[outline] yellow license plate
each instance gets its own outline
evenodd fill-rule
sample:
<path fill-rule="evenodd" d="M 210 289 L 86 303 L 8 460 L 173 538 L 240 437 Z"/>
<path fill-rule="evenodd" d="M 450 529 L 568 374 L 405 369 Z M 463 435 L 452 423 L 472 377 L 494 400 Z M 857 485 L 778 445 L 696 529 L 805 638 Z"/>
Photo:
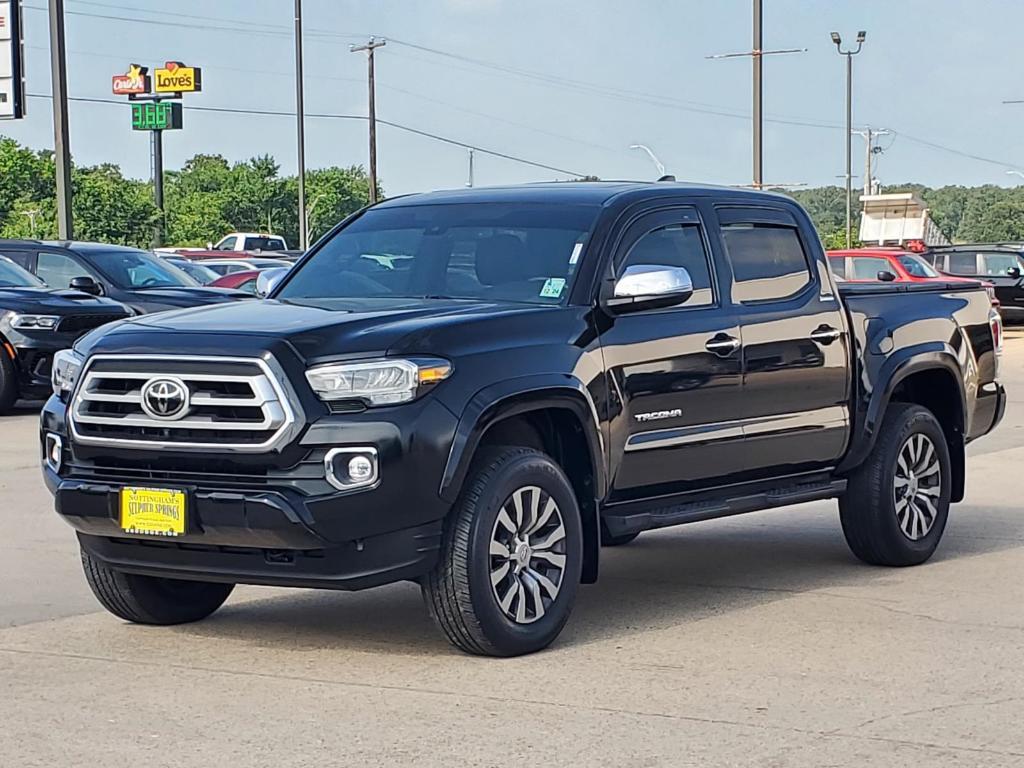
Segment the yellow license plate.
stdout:
<path fill-rule="evenodd" d="M 186 506 L 185 493 L 181 490 L 125 487 L 121 490 L 120 501 L 120 523 L 123 530 L 129 533 L 168 536 L 178 536 L 186 533 Z"/>

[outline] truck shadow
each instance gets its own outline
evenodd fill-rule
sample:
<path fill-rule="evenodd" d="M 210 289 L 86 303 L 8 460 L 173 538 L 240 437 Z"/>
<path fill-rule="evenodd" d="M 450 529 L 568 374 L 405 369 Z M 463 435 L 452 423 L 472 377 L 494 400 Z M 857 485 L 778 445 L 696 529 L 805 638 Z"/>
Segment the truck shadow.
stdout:
<path fill-rule="evenodd" d="M 866 566 L 855 559 L 847 548 L 836 517 L 817 506 L 784 513 L 765 512 L 734 519 L 647 533 L 626 547 L 603 550 L 600 583 L 581 588 L 574 613 L 555 648 L 565 653 L 582 644 L 628 639 L 632 634 L 672 628 L 727 612 L 746 609 L 811 592 L 883 604 L 894 600 L 893 586 L 905 582 L 908 571 Z M 423 605 L 417 585 L 406 583 L 358 593 L 303 591 L 275 594 L 269 598 L 231 602 L 207 621 L 177 630 L 191 635 L 242 640 L 251 646 L 291 650 L 329 649 L 426 655 L 455 652 L 433 625 Z M 1024 546 L 1024 522 L 1012 508 L 957 506 L 944 543 L 926 567 Z M 999 527 L 985 524 L 998 515 Z M 830 590 L 844 590 L 847 594 L 833 595 Z"/>

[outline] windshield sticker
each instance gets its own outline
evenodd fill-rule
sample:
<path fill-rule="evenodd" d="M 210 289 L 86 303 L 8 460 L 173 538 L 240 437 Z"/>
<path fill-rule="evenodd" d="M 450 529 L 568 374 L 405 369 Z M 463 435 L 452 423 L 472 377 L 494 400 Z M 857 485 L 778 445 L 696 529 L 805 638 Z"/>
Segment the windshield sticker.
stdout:
<path fill-rule="evenodd" d="M 540 292 L 540 297 L 547 298 L 560 298 L 566 282 L 565 278 L 548 278 L 545 282 Z"/>
<path fill-rule="evenodd" d="M 569 264 L 573 265 L 577 264 L 581 254 L 583 247 L 583 243 L 578 241 L 575 245 L 569 260 Z"/>

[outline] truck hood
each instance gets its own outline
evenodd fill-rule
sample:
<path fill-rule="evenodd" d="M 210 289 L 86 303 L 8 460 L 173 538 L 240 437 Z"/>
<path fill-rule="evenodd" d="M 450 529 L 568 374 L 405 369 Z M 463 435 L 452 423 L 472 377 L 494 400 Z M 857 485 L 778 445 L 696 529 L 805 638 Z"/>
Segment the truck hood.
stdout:
<path fill-rule="evenodd" d="M 141 333 L 156 348 L 166 345 L 180 350 L 182 333 L 219 338 L 230 336 L 254 337 L 252 347 L 264 345 L 256 339 L 287 341 L 306 361 L 347 354 L 382 354 L 409 337 L 417 337 L 444 326 L 499 319 L 505 316 L 550 312 L 555 307 L 481 302 L 402 298 L 333 300 L 323 305 L 284 303 L 273 300 L 229 303 L 142 316 L 113 329 L 103 343 L 105 349 L 117 344 L 119 339 L 108 337 L 129 334 L 136 338 L 123 340 L 132 345 Z"/>
<path fill-rule="evenodd" d="M 0 287 L 0 311 L 11 311 L 24 313 L 56 315 L 83 314 L 110 314 L 114 316 L 123 316 L 128 312 L 123 305 L 109 299 L 97 297 L 78 291 L 28 287 Z"/>

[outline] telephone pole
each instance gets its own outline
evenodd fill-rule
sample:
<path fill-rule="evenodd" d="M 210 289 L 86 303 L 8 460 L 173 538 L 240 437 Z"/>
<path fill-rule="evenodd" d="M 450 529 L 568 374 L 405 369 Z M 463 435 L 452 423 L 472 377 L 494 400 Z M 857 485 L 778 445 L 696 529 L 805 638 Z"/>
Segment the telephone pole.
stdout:
<path fill-rule="evenodd" d="M 721 59 L 750 57 L 752 61 L 752 132 L 753 188 L 760 189 L 764 187 L 763 174 L 763 95 L 762 62 L 764 55 L 773 55 L 806 52 L 806 48 L 783 49 L 764 51 L 762 42 L 763 24 L 762 8 L 763 0 L 753 0 L 753 16 L 752 20 L 753 38 L 752 50 L 744 52 L 709 55 L 706 59 Z"/>
<path fill-rule="evenodd" d="M 71 169 L 68 116 L 68 97 L 64 17 L 64 0 L 49 0 L 49 20 L 54 138 L 54 155 L 56 172 L 57 223 L 59 240 L 73 240 Z"/>
<path fill-rule="evenodd" d="M 308 247 L 308 237 L 305 180 L 304 104 L 303 73 L 302 24 L 302 15 L 301 0 L 295 0 L 294 15 L 294 22 L 295 26 L 294 37 L 296 64 L 296 101 L 298 164 L 298 197 L 299 249 L 305 251 Z"/>
<path fill-rule="evenodd" d="M 866 32 L 862 30 L 857 32 L 856 41 L 856 48 L 843 49 L 841 36 L 836 32 L 831 32 L 831 40 L 835 45 L 838 53 L 846 58 L 846 161 L 845 176 L 846 198 L 846 249 L 852 248 L 852 160 L 851 156 L 852 148 L 852 57 L 860 53 L 866 37 Z"/>
<path fill-rule="evenodd" d="M 864 139 L 866 144 L 865 163 L 865 173 L 863 183 L 863 194 L 868 195 L 875 193 L 875 189 L 873 171 L 873 155 L 883 151 L 881 147 L 874 146 L 876 141 L 881 136 L 891 135 L 891 131 L 884 129 L 874 130 L 868 126 L 865 130 L 854 130 L 853 133 L 860 136 Z"/>
<path fill-rule="evenodd" d="M 377 203 L 377 172 L 376 139 L 375 92 L 375 78 L 374 67 L 375 49 L 386 45 L 386 40 L 371 37 L 367 44 L 358 46 L 354 45 L 350 47 L 350 52 L 367 52 L 368 66 L 368 104 L 369 138 L 369 200 L 371 204 Z"/>
<path fill-rule="evenodd" d="M 471 147 L 468 151 L 468 177 L 466 186 L 471 189 L 474 185 L 474 151 Z"/>

